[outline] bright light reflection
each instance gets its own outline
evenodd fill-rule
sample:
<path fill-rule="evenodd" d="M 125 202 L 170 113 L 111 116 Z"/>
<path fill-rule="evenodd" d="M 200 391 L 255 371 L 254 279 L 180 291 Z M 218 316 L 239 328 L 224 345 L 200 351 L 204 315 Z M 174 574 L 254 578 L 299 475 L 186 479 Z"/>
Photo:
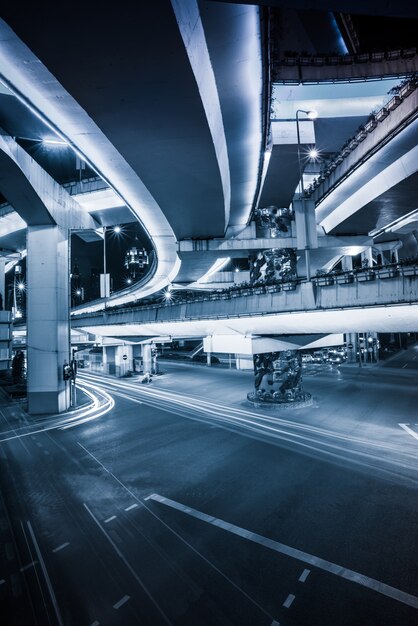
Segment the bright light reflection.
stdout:
<path fill-rule="evenodd" d="M 66 142 L 61 140 L 51 139 L 43 139 L 42 142 L 45 145 L 58 146 L 67 147 L 70 145 Z"/>

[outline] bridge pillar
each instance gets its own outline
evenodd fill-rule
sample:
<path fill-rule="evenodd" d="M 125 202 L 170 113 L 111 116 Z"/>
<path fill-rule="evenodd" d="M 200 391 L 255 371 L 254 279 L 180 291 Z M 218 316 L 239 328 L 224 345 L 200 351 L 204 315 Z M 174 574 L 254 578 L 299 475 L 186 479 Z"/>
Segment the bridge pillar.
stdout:
<path fill-rule="evenodd" d="M 27 383 L 28 408 L 29 414 L 57 413 L 68 409 L 70 402 L 70 381 L 64 381 L 63 365 L 70 362 L 69 293 L 69 244 L 68 229 L 54 225 L 42 225 L 40 226 L 28 226 L 27 233 L 28 265 L 27 278 L 27 351 L 28 370 Z"/>
<path fill-rule="evenodd" d="M 6 261 L 4 258 L 0 258 L 0 310 L 6 309 L 6 304 L 5 283 L 5 267 Z"/>
<path fill-rule="evenodd" d="M 372 248 L 368 246 L 362 253 L 361 251 L 361 256 L 362 266 L 372 268 L 373 264 Z"/>
<path fill-rule="evenodd" d="M 143 370 L 143 374 L 147 373 L 151 374 L 152 372 L 152 348 L 151 344 L 142 344 L 142 352 Z"/>
<path fill-rule="evenodd" d="M 141 345 L 139 344 L 136 344 L 132 345 L 132 353 L 133 367 L 133 371 L 136 372 L 140 369 L 138 364 L 139 364 L 141 356 Z"/>
<path fill-rule="evenodd" d="M 353 261 L 352 256 L 348 255 L 344 255 L 346 256 L 343 256 L 341 261 L 342 263 L 342 270 L 345 271 L 352 271 L 353 269 Z"/>
<path fill-rule="evenodd" d="M 318 247 L 318 241 L 316 220 L 315 207 L 315 203 L 311 200 L 304 198 L 298 198 L 293 201 L 293 206 L 295 214 L 297 245 L 298 250 L 305 250 L 305 273 L 308 280 L 311 278 L 310 257 L 310 250 Z"/>
<path fill-rule="evenodd" d="M 357 362 L 358 340 L 358 333 L 353 332 L 353 333 L 346 333 L 347 355 L 347 361 L 353 363 Z"/>
<path fill-rule="evenodd" d="M 116 361 L 115 357 L 116 353 L 116 346 L 109 346 L 103 345 L 103 369 L 104 373 L 111 375 L 116 375 Z"/>
<path fill-rule="evenodd" d="M 287 350 L 279 352 L 273 352 L 258 354 L 254 354 L 254 376 L 255 392 L 248 394 L 248 399 L 253 402 L 257 403 L 274 404 L 282 405 L 297 402 L 304 402 L 310 395 L 304 393 L 302 389 L 302 369 L 301 352 L 298 350 Z"/>

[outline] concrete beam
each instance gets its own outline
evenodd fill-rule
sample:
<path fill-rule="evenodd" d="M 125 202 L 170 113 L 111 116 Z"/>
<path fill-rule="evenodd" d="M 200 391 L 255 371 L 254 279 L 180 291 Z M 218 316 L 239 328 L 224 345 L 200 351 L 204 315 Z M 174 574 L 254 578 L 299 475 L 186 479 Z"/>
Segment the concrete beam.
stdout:
<path fill-rule="evenodd" d="M 284 84 L 288 83 L 293 84 L 335 82 L 347 82 L 360 79 L 365 80 L 412 75 L 418 68 L 418 56 L 407 58 L 400 57 L 393 59 L 384 59 L 378 61 L 372 60 L 373 52 L 367 62 L 356 61 L 354 56 L 351 63 L 344 62 L 345 57 L 333 57 L 341 60 L 340 64 L 326 62 L 325 57 L 313 58 L 300 57 L 296 59 L 287 59 L 286 62 L 276 67 L 275 83 Z"/>
<path fill-rule="evenodd" d="M 298 248 L 296 237 L 276 238 L 249 238 L 237 237 L 233 239 L 226 239 L 216 238 L 208 240 L 198 240 L 186 239 L 178 242 L 178 251 L 180 256 L 190 253 L 212 252 L 216 256 L 242 256 L 258 250 L 280 248 Z M 325 248 L 339 248 L 362 247 L 372 245 L 373 241 L 371 237 L 363 236 L 325 236 L 318 236 L 318 247 Z"/>
<path fill-rule="evenodd" d="M 286 350 L 303 350 L 342 344 L 344 340 L 342 333 L 334 334 L 319 334 L 277 335 L 273 337 L 258 336 L 230 335 L 214 335 L 205 337 L 203 341 L 203 348 L 205 352 L 215 352 L 224 354 L 231 353 L 250 355 L 272 352 L 278 352 Z"/>
<path fill-rule="evenodd" d="M 63 187 L 62 187 L 37 164 L 11 137 L 2 133 L 0 137 L 0 189 L 2 193 L 28 225 L 58 225 L 67 229 L 98 229 L 98 223 L 87 213 L 80 206 Z"/>

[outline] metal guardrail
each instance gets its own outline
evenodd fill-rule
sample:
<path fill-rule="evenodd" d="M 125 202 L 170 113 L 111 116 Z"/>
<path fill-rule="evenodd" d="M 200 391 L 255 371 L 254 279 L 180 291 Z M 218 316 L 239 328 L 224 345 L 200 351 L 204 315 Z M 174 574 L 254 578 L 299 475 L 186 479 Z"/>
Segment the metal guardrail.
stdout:
<path fill-rule="evenodd" d="M 326 162 L 320 174 L 305 191 L 305 195 L 309 197 L 331 176 L 336 168 L 341 165 L 346 158 L 377 128 L 379 124 L 391 114 L 406 99 L 417 89 L 418 79 L 414 77 L 399 88 L 399 92 L 392 97 L 387 104 L 378 111 L 370 116 L 369 120 L 362 126 L 352 138 L 348 140 L 340 150 L 330 161 Z M 339 181 L 342 176 L 331 185 L 334 187 Z"/>
<path fill-rule="evenodd" d="M 193 319 L 213 319 L 229 317 L 244 317 L 256 314 L 260 315 L 292 311 L 328 309 L 400 304 L 418 302 L 417 284 L 415 279 L 418 275 L 418 263 L 411 265 L 390 265 L 377 269 L 365 269 L 354 272 L 338 273 L 315 277 L 310 283 L 300 278 L 289 282 L 260 286 L 233 287 L 213 293 L 186 299 L 174 299 L 169 302 L 139 306 L 115 307 L 106 311 L 106 324 L 164 321 L 183 321 Z M 83 326 L 83 320 L 90 319 L 95 324 L 103 323 L 103 313 L 91 313 L 78 316 L 72 320 L 74 326 Z M 376 286 L 371 290 L 371 284 Z"/>
<path fill-rule="evenodd" d="M 312 84 L 365 81 L 391 77 L 411 76 L 417 71 L 418 63 L 417 49 L 414 47 L 404 49 L 400 49 L 382 52 L 375 52 L 350 55 L 297 55 L 280 58 L 274 58 L 272 64 L 272 82 L 276 84 Z"/>

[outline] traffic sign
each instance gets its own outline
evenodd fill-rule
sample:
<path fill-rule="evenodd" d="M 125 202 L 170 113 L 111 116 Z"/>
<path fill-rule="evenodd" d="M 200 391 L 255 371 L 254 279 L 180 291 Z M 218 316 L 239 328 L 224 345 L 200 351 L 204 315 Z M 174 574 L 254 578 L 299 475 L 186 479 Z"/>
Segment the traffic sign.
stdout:
<path fill-rule="evenodd" d="M 128 357 L 125 353 L 122 358 L 124 359 L 122 360 L 127 360 L 128 358 Z"/>
<path fill-rule="evenodd" d="M 348 349 L 353 349 L 353 344 L 351 343 L 350 342 L 347 346 Z"/>

